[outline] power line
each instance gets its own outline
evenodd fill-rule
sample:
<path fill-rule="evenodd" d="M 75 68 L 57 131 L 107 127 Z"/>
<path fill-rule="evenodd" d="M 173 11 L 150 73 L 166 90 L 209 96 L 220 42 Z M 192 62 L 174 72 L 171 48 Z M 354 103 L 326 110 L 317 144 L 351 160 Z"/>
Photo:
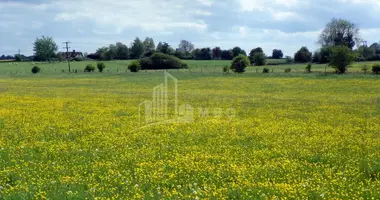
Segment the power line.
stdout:
<path fill-rule="evenodd" d="M 67 46 L 63 48 L 66 48 L 66 55 L 68 63 L 69 72 L 71 72 L 70 62 L 69 55 L 69 48 L 72 48 L 68 46 L 71 42 L 67 41 L 66 42 L 62 42 Z"/>

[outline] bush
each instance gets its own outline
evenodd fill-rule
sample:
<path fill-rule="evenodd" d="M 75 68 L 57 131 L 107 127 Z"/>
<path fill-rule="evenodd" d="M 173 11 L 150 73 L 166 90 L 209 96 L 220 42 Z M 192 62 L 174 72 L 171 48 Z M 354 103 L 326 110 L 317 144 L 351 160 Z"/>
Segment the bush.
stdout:
<path fill-rule="evenodd" d="M 263 73 L 269 73 L 270 69 L 269 71 L 269 68 L 263 68 L 262 74 Z"/>
<path fill-rule="evenodd" d="M 15 61 L 17 62 L 21 62 L 23 59 L 21 55 L 17 54 L 16 56 L 15 54 Z"/>
<path fill-rule="evenodd" d="M 95 71 L 95 67 L 91 64 L 87 64 L 89 65 L 86 65 L 84 72 L 94 72 Z"/>
<path fill-rule="evenodd" d="M 293 61 L 292 57 L 288 56 L 286 56 L 286 63 L 289 64 L 293 63 Z"/>
<path fill-rule="evenodd" d="M 153 55 L 147 58 L 143 58 L 139 59 L 139 64 L 142 70 L 151 69 L 155 69 L 153 70 L 160 69 L 175 69 L 188 68 L 187 64 L 183 62 L 183 61 L 176 57 L 161 53 L 153 53 Z"/>
<path fill-rule="evenodd" d="M 367 73 L 368 69 L 369 69 L 367 65 L 365 65 L 361 68 L 364 73 Z"/>
<path fill-rule="evenodd" d="M 41 70 L 38 66 L 34 66 L 31 71 L 32 71 L 33 74 L 39 73 Z"/>
<path fill-rule="evenodd" d="M 291 68 L 287 68 L 283 71 L 285 71 L 285 73 L 289 73 L 293 70 Z"/>
<path fill-rule="evenodd" d="M 380 64 L 376 64 L 372 66 L 372 71 L 373 73 L 378 75 L 379 73 L 380 75 Z"/>
<path fill-rule="evenodd" d="M 236 73 L 243 73 L 245 72 L 245 68 L 249 66 L 250 65 L 250 61 L 248 57 L 241 54 L 241 55 L 238 56 L 234 58 L 231 64 L 230 69 Z"/>
<path fill-rule="evenodd" d="M 97 62 L 97 67 L 99 71 L 99 72 L 103 72 L 103 71 L 106 67 L 106 66 L 103 62 L 99 62 L 98 64 Z"/>
<path fill-rule="evenodd" d="M 229 71 L 229 70 L 228 66 L 224 66 L 223 68 L 223 72 L 226 73 L 230 72 Z"/>
<path fill-rule="evenodd" d="M 311 72 L 312 64 L 310 63 L 305 67 L 307 68 L 305 68 L 307 73 L 310 73 Z"/>
<path fill-rule="evenodd" d="M 335 69 L 337 73 L 345 73 L 347 69 L 348 66 L 353 62 L 355 58 L 355 54 L 353 53 L 351 49 L 346 46 L 337 46 L 332 49 L 332 54 L 331 54 L 329 66 L 330 66 Z"/>
<path fill-rule="evenodd" d="M 266 61 L 265 54 L 260 52 L 261 53 L 255 53 L 253 57 L 253 60 L 255 64 L 255 66 L 261 66 L 265 65 Z"/>
<path fill-rule="evenodd" d="M 134 61 L 128 65 L 128 70 L 129 68 L 130 72 L 138 72 L 141 68 L 140 62 L 138 61 Z"/>

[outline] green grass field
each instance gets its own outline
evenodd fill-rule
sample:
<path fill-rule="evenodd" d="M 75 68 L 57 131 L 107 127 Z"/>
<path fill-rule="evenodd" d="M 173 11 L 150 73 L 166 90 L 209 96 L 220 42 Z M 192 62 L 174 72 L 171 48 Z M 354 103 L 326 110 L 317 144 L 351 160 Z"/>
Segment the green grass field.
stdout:
<path fill-rule="evenodd" d="M 313 65 L 313 74 L 304 73 L 305 65 L 291 65 L 269 66 L 275 73 L 261 74 L 262 67 L 249 67 L 246 74 L 222 74 L 222 67 L 230 63 L 225 61 L 188 61 L 191 70 L 169 70 L 170 74 L 178 79 L 178 100 L 180 105 L 189 103 L 194 109 L 193 120 L 186 123 L 178 122 L 142 127 L 139 120 L 139 104 L 152 98 L 152 91 L 154 87 L 164 82 L 164 71 L 152 71 L 135 73 L 125 72 L 127 61 L 106 62 L 107 67 L 104 73 L 82 73 L 87 62 L 74 62 L 71 67 L 79 73 L 67 73 L 67 64 L 39 64 L 43 72 L 35 75 L 31 73 L 32 63 L 20 63 L 16 65 L 0 63 L 0 199 L 380 199 L 380 76 L 358 72 L 365 63 L 355 64 L 346 75 L 324 74 L 324 65 Z M 228 108 L 237 111 L 233 116 L 224 113 Z M 284 74 L 284 69 L 289 67 L 294 69 L 292 73 Z M 205 111 L 208 107 L 209 116 Z"/>
<path fill-rule="evenodd" d="M 64 72 L 68 72 L 68 67 L 67 63 L 63 62 L 59 63 L 45 63 L 23 62 L 15 63 L 9 62 L 0 63 L 0 76 L 6 74 L 31 74 L 31 68 L 35 65 L 39 66 L 42 70 L 42 74 L 55 74 Z M 222 73 L 222 68 L 225 66 L 230 66 L 231 61 L 221 60 L 204 61 L 190 60 L 184 60 L 189 65 L 189 69 L 182 69 L 179 71 L 184 71 L 199 72 L 211 72 Z M 306 64 L 281 64 L 279 65 L 274 65 L 262 66 L 258 67 L 254 66 L 249 67 L 245 70 L 249 73 L 261 73 L 264 67 L 269 68 L 271 73 L 284 73 L 285 68 L 291 68 L 293 73 L 300 73 L 305 72 Z M 109 61 L 105 62 L 107 66 L 105 70 L 106 73 L 120 73 L 127 72 L 127 65 L 133 60 L 129 60 L 125 61 Z M 350 66 L 347 73 L 362 73 L 362 66 L 368 66 L 368 73 L 370 73 L 371 67 L 374 64 L 380 62 L 362 62 L 358 63 L 355 63 Z M 76 70 L 82 74 L 84 69 L 87 64 L 92 64 L 96 65 L 96 61 L 83 61 L 79 62 L 71 62 L 71 68 L 73 71 Z M 330 73 L 335 70 L 325 64 L 313 64 L 312 71 L 318 73 L 322 72 L 326 72 Z M 283 62 L 283 59 L 277 61 L 274 59 L 268 62 Z"/>

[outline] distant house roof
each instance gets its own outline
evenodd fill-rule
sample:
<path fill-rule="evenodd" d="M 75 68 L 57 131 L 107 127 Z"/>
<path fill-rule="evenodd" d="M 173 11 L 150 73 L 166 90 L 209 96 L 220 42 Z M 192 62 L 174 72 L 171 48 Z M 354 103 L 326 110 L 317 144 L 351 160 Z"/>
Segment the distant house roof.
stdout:
<path fill-rule="evenodd" d="M 83 53 L 81 52 L 71 51 L 73 52 L 68 52 L 68 55 L 70 58 L 83 57 Z M 58 54 L 58 56 L 66 58 L 67 54 L 67 52 L 58 52 L 57 56 Z"/>

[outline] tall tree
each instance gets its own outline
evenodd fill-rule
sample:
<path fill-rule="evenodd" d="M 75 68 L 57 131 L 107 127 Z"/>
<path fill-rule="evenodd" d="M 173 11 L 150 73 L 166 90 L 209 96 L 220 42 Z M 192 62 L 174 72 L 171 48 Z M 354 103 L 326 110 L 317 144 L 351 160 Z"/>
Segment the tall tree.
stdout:
<path fill-rule="evenodd" d="M 50 37 L 42 36 L 41 38 L 37 38 L 34 43 L 33 47 L 35 59 L 41 61 L 43 61 L 50 60 L 56 56 L 56 52 L 58 49 L 58 47 L 54 41 L 52 37 Z"/>
<path fill-rule="evenodd" d="M 117 42 L 116 45 L 117 50 L 116 51 L 116 59 L 124 60 L 129 58 L 129 50 L 127 46 L 120 42 Z"/>
<path fill-rule="evenodd" d="M 141 57 L 143 55 L 144 51 L 144 46 L 142 41 L 141 43 L 141 40 L 137 37 L 136 37 L 132 45 L 130 51 L 131 49 L 131 57 L 135 59 L 137 59 Z"/>
<path fill-rule="evenodd" d="M 158 52 L 162 52 L 162 46 L 163 46 L 162 42 L 159 42 L 156 48 L 157 53 Z"/>
<path fill-rule="evenodd" d="M 190 42 L 186 40 L 181 40 L 180 44 L 179 45 L 179 51 L 182 51 L 186 57 L 187 56 L 191 54 L 190 53 L 194 50 L 194 45 Z"/>
<path fill-rule="evenodd" d="M 212 55 L 213 59 L 219 60 L 220 58 L 221 60 L 222 52 L 222 51 L 220 47 L 216 47 L 212 49 Z"/>
<path fill-rule="evenodd" d="M 117 54 L 117 46 L 113 44 L 110 44 L 108 48 L 108 50 L 106 54 L 106 58 L 107 60 L 111 60 L 115 58 Z"/>
<path fill-rule="evenodd" d="M 150 51 L 154 51 L 155 49 L 155 44 L 153 38 L 151 38 L 147 37 L 144 41 L 143 43 L 145 52 Z"/>
<path fill-rule="evenodd" d="M 274 49 L 272 53 L 272 58 L 276 59 L 280 59 L 283 58 L 283 54 L 282 50 L 278 49 Z"/>
<path fill-rule="evenodd" d="M 107 60 L 108 47 L 102 47 L 98 49 L 97 50 L 95 54 L 97 58 L 97 59 L 102 60 Z"/>
<path fill-rule="evenodd" d="M 168 43 L 164 42 L 162 43 L 160 42 L 157 47 L 157 51 L 162 53 L 171 55 L 174 54 L 175 51 Z"/>
<path fill-rule="evenodd" d="M 242 52 L 243 50 L 239 47 L 235 47 L 232 49 L 233 55 L 235 57 L 239 55 L 244 53 Z"/>
<path fill-rule="evenodd" d="M 251 62 L 252 63 L 256 62 L 254 60 L 255 54 L 260 53 L 264 53 L 263 49 L 261 47 L 257 47 L 257 48 L 252 49 L 249 54 L 249 58 Z"/>
<path fill-rule="evenodd" d="M 359 44 L 361 40 L 359 32 L 360 31 L 359 27 L 355 24 L 347 20 L 343 19 L 339 19 L 333 18 L 325 27 L 319 37 L 318 43 L 323 46 L 332 46 L 330 45 L 336 46 L 343 45 L 348 47 L 351 49 L 356 45 L 354 44 Z"/>
<path fill-rule="evenodd" d="M 302 63 L 311 62 L 312 60 L 312 54 L 308 49 L 307 47 L 303 47 L 298 51 L 297 51 L 294 57 L 295 62 Z"/>

